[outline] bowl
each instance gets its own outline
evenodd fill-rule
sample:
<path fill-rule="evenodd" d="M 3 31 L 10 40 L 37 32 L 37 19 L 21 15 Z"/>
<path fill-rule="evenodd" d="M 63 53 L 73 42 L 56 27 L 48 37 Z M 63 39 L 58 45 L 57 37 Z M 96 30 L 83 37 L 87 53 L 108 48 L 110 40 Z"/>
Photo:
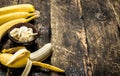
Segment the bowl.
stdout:
<path fill-rule="evenodd" d="M 34 43 L 38 36 L 38 31 L 34 25 L 30 23 L 20 23 L 18 24 L 17 24 L 10 28 L 8 32 L 9 39 L 14 43 L 18 44 L 19 45 L 29 45 L 33 43 Z M 30 41 L 25 42 L 21 42 L 18 40 L 17 40 L 10 35 L 10 33 L 13 29 L 23 27 L 21 26 L 26 26 L 28 28 L 32 28 L 33 32 L 33 33 L 37 33 L 37 35 L 34 35 L 32 40 Z"/>

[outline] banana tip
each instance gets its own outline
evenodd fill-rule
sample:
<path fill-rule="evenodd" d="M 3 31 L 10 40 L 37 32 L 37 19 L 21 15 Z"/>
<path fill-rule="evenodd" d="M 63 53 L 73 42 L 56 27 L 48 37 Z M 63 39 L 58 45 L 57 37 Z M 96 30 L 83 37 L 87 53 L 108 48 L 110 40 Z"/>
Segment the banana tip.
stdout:
<path fill-rule="evenodd" d="M 40 17 L 40 13 L 37 9 L 35 12 L 35 15 L 37 18 Z"/>

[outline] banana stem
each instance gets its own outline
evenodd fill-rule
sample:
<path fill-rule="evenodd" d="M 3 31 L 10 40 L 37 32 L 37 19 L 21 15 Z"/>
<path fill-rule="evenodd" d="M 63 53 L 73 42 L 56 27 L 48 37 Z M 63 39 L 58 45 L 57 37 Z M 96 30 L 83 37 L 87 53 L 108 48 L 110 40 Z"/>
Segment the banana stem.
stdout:
<path fill-rule="evenodd" d="M 30 12 L 28 16 L 30 17 L 31 16 L 36 16 L 36 18 L 40 17 L 40 13 L 37 9 L 35 12 L 31 13 Z"/>
<path fill-rule="evenodd" d="M 29 15 L 29 17 L 35 15 L 35 13 L 29 13 L 28 17 Z"/>
<path fill-rule="evenodd" d="M 33 16 L 29 17 L 27 20 L 26 18 L 26 22 L 28 22 L 35 18 L 36 18 L 36 16 Z"/>
<path fill-rule="evenodd" d="M 34 13 L 37 18 L 40 17 L 40 13 L 37 9 Z"/>
<path fill-rule="evenodd" d="M 45 63 L 34 61 L 32 61 L 32 64 L 36 66 L 40 66 L 40 67 L 52 70 L 58 72 L 65 72 L 65 71 L 59 68 Z"/>
<path fill-rule="evenodd" d="M 30 17 L 25 21 L 28 22 L 32 20 L 32 19 L 40 17 L 40 12 L 36 10 L 35 12 L 30 14 L 29 16 L 32 16 Z"/>

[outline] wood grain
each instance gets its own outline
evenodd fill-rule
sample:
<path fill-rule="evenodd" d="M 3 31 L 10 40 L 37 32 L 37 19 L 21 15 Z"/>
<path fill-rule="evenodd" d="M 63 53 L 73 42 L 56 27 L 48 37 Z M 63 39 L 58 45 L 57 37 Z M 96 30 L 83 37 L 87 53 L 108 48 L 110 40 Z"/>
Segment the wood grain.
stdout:
<path fill-rule="evenodd" d="M 30 23 L 34 24 L 38 29 L 42 31 L 40 36 L 39 37 L 32 46 L 28 47 L 27 48 L 32 51 L 36 50 L 43 46 L 46 43 L 51 42 L 53 46 L 52 51 L 53 49 L 53 55 L 43 62 L 48 63 L 50 63 L 65 70 L 65 73 L 60 73 L 52 72 L 48 70 L 36 67 L 32 67 L 32 69 L 29 75 L 30 76 L 119 76 L 120 70 L 120 6 L 120 0 L 0 0 L 0 7 L 17 4 L 28 3 L 33 4 L 37 10 L 41 12 L 41 17 L 33 20 Z M 19 69 L 13 69 L 5 67 L 1 65 L 0 66 L 0 76 L 20 76 L 23 70 L 23 68 Z M 3 39 L 1 43 L 0 48 L 1 50 L 5 48 L 14 47 L 15 45 L 9 40 L 7 34 Z"/>
<path fill-rule="evenodd" d="M 82 17 L 82 11 L 81 4 L 79 0 L 52 0 L 51 3 L 51 18 L 52 36 L 52 40 L 53 48 L 54 52 L 53 52 L 51 61 L 53 65 L 57 66 L 66 70 L 65 74 L 61 74 L 53 73 L 52 76 L 83 76 L 87 76 L 86 62 L 87 48 L 86 41 L 85 30 Z"/>
<path fill-rule="evenodd" d="M 91 64 L 93 76 L 119 76 L 120 68 L 120 61 L 119 59 L 120 53 L 119 49 L 120 50 L 117 46 L 119 45 L 120 34 L 118 26 L 119 25 L 116 19 L 116 16 L 114 11 L 109 2 L 108 1 L 110 0 L 81 0 L 83 9 L 84 24 L 85 24 L 86 33 L 88 48 L 89 57 Z M 116 46 L 116 51 L 115 49 Z"/>

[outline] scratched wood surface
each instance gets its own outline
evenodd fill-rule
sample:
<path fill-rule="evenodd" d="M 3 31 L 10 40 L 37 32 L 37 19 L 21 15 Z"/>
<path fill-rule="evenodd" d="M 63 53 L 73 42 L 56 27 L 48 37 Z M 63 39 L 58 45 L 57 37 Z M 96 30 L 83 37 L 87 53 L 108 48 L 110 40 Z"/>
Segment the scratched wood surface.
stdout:
<path fill-rule="evenodd" d="M 120 0 L 51 0 L 51 17 L 52 37 L 52 41 L 54 48 L 53 48 L 55 52 L 53 53 L 51 63 L 66 70 L 65 75 L 68 76 L 119 76 L 120 70 L 120 18 Z M 65 76 L 63 75 L 57 74 L 52 72 L 52 76 Z"/>
<path fill-rule="evenodd" d="M 120 6 L 120 0 L 84 0 L 86 1 L 82 0 L 81 1 L 83 9 L 84 25 L 85 23 L 86 33 L 87 41 L 89 57 L 90 64 L 91 68 L 90 67 L 92 74 L 93 72 L 93 76 L 119 76 L 120 70 L 120 37 L 120 31 L 119 27 L 120 23 L 119 24 L 120 18 L 120 10 L 119 4 Z"/>
<path fill-rule="evenodd" d="M 47 29 L 43 29 L 43 35 L 38 38 L 35 42 L 35 44 L 36 45 L 32 46 L 37 48 L 32 48 L 28 47 L 28 49 L 33 50 L 35 50 L 41 47 L 46 43 L 51 42 L 53 46 L 52 51 L 53 49 L 53 53 L 52 56 L 48 58 L 45 62 L 59 67 L 63 69 L 65 69 L 65 73 L 60 73 L 52 72 L 48 70 L 35 67 L 32 67 L 32 69 L 29 75 L 30 76 L 119 76 L 120 70 L 120 6 L 120 0 L 0 0 L 0 7 L 16 4 L 26 3 L 30 3 L 34 5 L 36 9 L 40 11 L 41 13 L 41 17 L 30 22 L 33 24 L 37 27 L 41 27 L 47 28 L 51 27 L 51 34 Z M 20 76 L 22 72 L 23 68 L 19 69 L 11 69 L 0 65 L 0 76 Z M 0 45 L 0 49 L 12 47 L 14 46 L 10 40 L 5 36 L 2 42 L 2 45 Z"/>

